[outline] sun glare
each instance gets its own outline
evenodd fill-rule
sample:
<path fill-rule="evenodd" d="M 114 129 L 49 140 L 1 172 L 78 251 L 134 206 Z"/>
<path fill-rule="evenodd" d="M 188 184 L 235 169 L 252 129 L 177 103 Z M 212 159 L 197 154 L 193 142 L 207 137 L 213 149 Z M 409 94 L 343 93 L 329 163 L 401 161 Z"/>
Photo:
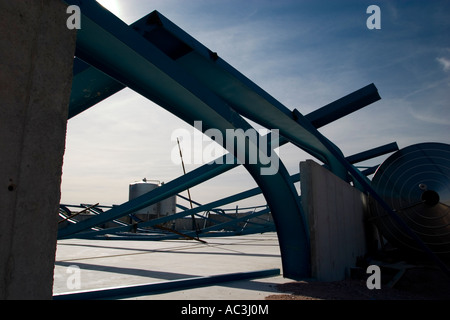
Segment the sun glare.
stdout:
<path fill-rule="evenodd" d="M 117 16 L 120 16 L 120 8 L 119 1 L 117 0 L 95 0 L 99 3 L 104 7 Z"/>

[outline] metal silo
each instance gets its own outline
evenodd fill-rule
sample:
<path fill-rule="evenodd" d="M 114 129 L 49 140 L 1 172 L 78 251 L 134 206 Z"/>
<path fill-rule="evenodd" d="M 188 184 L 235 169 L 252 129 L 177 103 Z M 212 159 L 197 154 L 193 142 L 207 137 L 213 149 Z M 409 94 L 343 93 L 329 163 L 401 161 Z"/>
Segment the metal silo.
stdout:
<path fill-rule="evenodd" d="M 160 216 L 164 216 L 171 215 L 176 213 L 176 196 L 172 196 L 168 198 L 163 200 L 159 203 L 159 212 Z"/>
<path fill-rule="evenodd" d="M 159 187 L 159 183 L 149 182 L 144 178 L 142 181 L 136 182 L 129 185 L 129 201 L 136 198 Z M 139 210 L 134 213 L 137 218 L 146 221 L 158 217 L 159 210 L 158 209 L 159 204 L 154 204 L 147 207 L 143 208 Z"/>

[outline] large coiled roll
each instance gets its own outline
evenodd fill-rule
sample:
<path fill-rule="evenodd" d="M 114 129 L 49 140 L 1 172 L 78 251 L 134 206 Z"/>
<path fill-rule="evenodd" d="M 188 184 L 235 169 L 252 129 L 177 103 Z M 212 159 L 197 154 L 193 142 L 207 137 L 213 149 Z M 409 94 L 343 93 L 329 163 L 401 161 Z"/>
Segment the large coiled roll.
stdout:
<path fill-rule="evenodd" d="M 377 170 L 372 180 L 372 187 L 385 201 L 422 240 L 433 252 L 443 260 L 450 261 L 450 145 L 439 143 L 420 143 L 399 150 L 386 159 Z M 382 235 L 393 245 L 409 254 L 420 256 L 424 253 L 420 247 L 394 220 L 377 202 L 371 201 L 371 215 Z"/>

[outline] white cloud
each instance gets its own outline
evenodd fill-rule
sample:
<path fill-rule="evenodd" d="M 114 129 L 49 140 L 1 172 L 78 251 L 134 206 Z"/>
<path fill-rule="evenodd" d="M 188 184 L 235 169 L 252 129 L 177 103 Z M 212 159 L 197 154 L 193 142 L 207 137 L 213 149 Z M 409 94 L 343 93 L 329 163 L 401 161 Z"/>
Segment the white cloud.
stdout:
<path fill-rule="evenodd" d="M 450 71 L 450 59 L 444 57 L 440 57 L 436 59 L 442 66 L 444 71 Z"/>
<path fill-rule="evenodd" d="M 432 114 L 428 113 L 423 113 L 411 112 L 411 113 L 416 119 L 421 121 L 424 122 L 439 125 L 450 126 L 450 122 L 447 118 L 443 117 L 439 117 L 439 115 Z"/>

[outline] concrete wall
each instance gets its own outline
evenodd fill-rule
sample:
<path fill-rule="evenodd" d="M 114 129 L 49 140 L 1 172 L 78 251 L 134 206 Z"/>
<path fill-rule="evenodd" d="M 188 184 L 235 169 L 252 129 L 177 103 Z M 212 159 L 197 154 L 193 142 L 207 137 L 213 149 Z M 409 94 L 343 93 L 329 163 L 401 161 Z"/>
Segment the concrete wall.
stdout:
<path fill-rule="evenodd" d="M 343 280 L 346 276 L 349 268 L 355 266 L 357 258 L 366 255 L 366 240 L 364 219 L 366 210 L 366 196 L 342 180 L 326 169 L 311 160 L 300 163 L 301 187 L 301 193 L 302 205 L 308 221 L 311 246 L 311 255 L 312 277 L 320 281 L 332 281 Z"/>
<path fill-rule="evenodd" d="M 0 299 L 48 299 L 52 298 L 53 272 L 56 246 L 57 226 L 57 213 L 60 196 L 60 187 L 65 140 L 68 104 L 72 78 L 72 67 L 76 36 L 75 31 L 69 31 L 66 26 L 66 7 L 61 0 L 22 0 L 18 1 L 0 1 L 0 204 Z"/>

